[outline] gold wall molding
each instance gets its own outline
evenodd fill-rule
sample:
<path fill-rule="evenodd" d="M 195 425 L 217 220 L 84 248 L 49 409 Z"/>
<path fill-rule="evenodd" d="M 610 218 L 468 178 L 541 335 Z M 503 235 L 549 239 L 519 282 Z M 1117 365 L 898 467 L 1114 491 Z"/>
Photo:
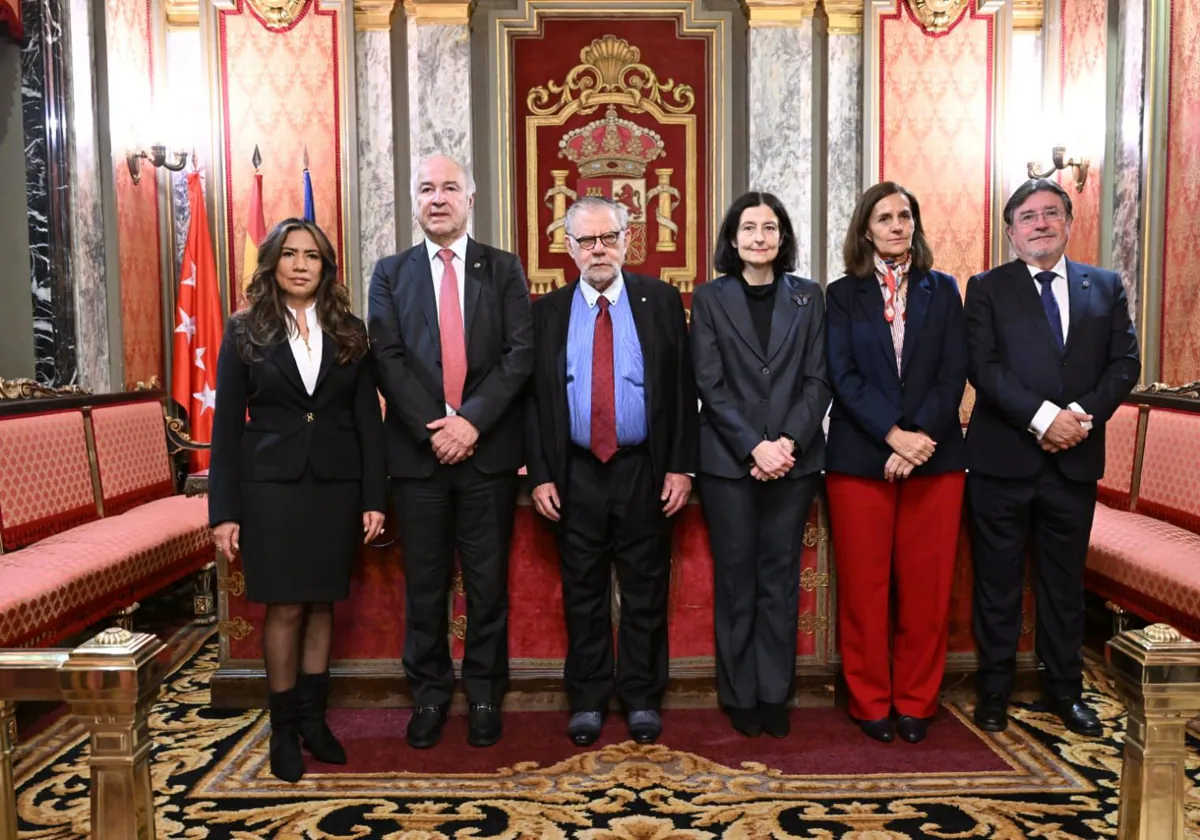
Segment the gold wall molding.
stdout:
<path fill-rule="evenodd" d="M 392 17 L 396 5 L 395 0 L 356 0 L 353 4 L 356 31 L 388 31 L 391 27 Z"/>
<path fill-rule="evenodd" d="M 917 20 L 924 29 L 931 33 L 941 33 L 947 31 L 965 12 L 969 4 L 967 0 L 905 0 Z"/>
<path fill-rule="evenodd" d="M 828 34 L 861 35 L 863 28 L 863 17 L 864 3 L 860 0 L 821 0 L 828 19 Z"/>
<path fill-rule="evenodd" d="M 776 26 L 796 26 L 814 16 L 817 0 L 742 0 L 742 6 L 751 27 Z"/>
<path fill-rule="evenodd" d="M 293 23 L 305 8 L 307 0 L 245 0 L 246 4 L 266 23 L 269 29 L 285 29 Z"/>
<path fill-rule="evenodd" d="M 451 25 L 464 25 L 469 23 L 475 5 L 474 0 L 405 0 L 404 7 L 406 15 L 418 24 Z"/>
<path fill-rule="evenodd" d="M 167 26 L 179 28 L 197 28 L 199 24 L 199 5 L 198 0 L 164 0 L 163 5 Z"/>
<path fill-rule="evenodd" d="M 1044 8 L 1044 0 L 1013 0 L 1012 9 L 1013 29 L 1017 31 L 1029 31 L 1040 32 L 1043 24 Z"/>

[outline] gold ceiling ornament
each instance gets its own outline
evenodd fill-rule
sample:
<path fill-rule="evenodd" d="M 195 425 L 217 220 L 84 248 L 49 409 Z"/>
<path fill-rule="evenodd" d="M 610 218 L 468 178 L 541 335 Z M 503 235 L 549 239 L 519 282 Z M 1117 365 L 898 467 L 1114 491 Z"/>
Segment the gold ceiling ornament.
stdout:
<path fill-rule="evenodd" d="M 406 15 L 418 24 L 455 25 L 468 25 L 475 5 L 474 0 L 405 0 L 404 7 Z"/>
<path fill-rule="evenodd" d="M 199 5 L 198 0 L 164 0 L 163 6 L 168 27 L 187 28 L 194 28 L 199 26 Z"/>
<path fill-rule="evenodd" d="M 672 78 L 661 82 L 653 70 L 640 62 L 640 50 L 625 40 L 612 35 L 605 35 L 580 50 L 581 62 L 569 71 L 561 84 L 550 79 L 546 86 L 532 87 L 527 97 L 527 105 L 531 113 L 542 116 L 559 113 L 573 103 L 578 103 L 578 114 L 591 114 L 603 103 L 591 101 L 600 94 L 616 94 L 624 97 L 622 104 L 632 112 L 641 112 L 643 102 L 652 102 L 664 111 L 677 114 L 690 112 L 695 104 L 694 90 L 689 86 L 675 83 Z M 613 101 L 610 95 L 604 102 Z"/>
<path fill-rule="evenodd" d="M 395 0 L 355 0 L 353 5 L 356 31 L 389 31 L 391 27 L 392 16 L 395 9 Z"/>
<path fill-rule="evenodd" d="M 1040 32 L 1043 24 L 1044 8 L 1044 0 L 1013 0 L 1012 8 L 1013 28 L 1017 31 L 1029 31 Z"/>
<path fill-rule="evenodd" d="M 742 6 L 751 27 L 770 27 L 797 26 L 805 20 L 814 16 L 817 0 L 742 0 Z"/>
<path fill-rule="evenodd" d="M 305 7 L 306 0 L 245 0 L 251 8 L 266 24 L 268 29 L 282 29 L 291 25 L 298 17 Z"/>
<path fill-rule="evenodd" d="M 932 34 L 937 34 L 947 31 L 964 13 L 968 4 L 968 0 L 905 0 L 923 29 Z"/>
<path fill-rule="evenodd" d="M 863 27 L 863 15 L 864 5 L 863 0 L 822 0 L 822 6 L 826 13 L 828 21 L 828 33 L 842 35 L 857 35 L 862 33 Z"/>
<path fill-rule="evenodd" d="M 77 385 L 59 386 L 45 386 L 29 378 L 6 379 L 0 378 L 0 400 L 30 399 L 80 395 L 86 395 L 91 392 Z"/>

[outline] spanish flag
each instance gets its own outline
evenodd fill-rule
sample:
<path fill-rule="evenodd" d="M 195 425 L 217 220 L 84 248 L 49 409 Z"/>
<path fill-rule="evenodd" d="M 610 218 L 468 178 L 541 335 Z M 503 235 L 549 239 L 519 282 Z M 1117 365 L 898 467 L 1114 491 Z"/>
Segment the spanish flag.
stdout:
<path fill-rule="evenodd" d="M 245 237 L 243 269 L 238 298 L 240 303 L 257 267 L 258 259 L 258 247 L 265 238 L 267 233 L 263 214 L 262 187 L 262 175 L 257 171 L 261 159 L 256 146 L 254 155 L 255 171 L 252 183 Z"/>

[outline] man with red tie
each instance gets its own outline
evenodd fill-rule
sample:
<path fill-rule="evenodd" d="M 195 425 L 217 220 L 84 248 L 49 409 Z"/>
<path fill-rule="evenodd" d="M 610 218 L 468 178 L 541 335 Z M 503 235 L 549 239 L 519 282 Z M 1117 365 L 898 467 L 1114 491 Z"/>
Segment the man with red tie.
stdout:
<path fill-rule="evenodd" d="M 698 406 L 681 295 L 667 282 L 622 271 L 628 239 L 628 215 L 622 204 L 586 196 L 572 203 L 565 220 L 568 249 L 580 272 L 580 279 L 539 299 L 534 306 L 534 372 L 526 420 L 528 470 L 536 509 L 552 523 L 558 537 L 568 644 L 564 678 L 572 713 L 567 734 L 576 745 L 589 745 L 600 737 L 604 716 L 614 691 L 626 716 L 629 733 L 639 743 L 652 743 L 661 733 L 660 707 L 668 676 L 667 623 L 672 518 L 687 502 L 698 458 Z M 620 614 L 615 671 L 611 617 L 613 567 L 619 582 Z"/>
<path fill-rule="evenodd" d="M 467 597 L 467 630 L 461 678 L 470 708 L 468 740 L 474 746 L 493 745 L 502 735 L 500 707 L 507 685 L 508 554 L 516 503 L 518 472 L 524 462 L 521 393 L 533 367 L 531 308 L 526 279 L 517 256 L 476 242 L 465 233 L 476 190 L 469 171 L 452 159 L 438 155 L 423 160 L 415 170 L 412 186 L 413 209 L 426 239 L 408 250 L 378 262 L 370 285 L 368 326 L 380 389 L 385 397 L 388 462 L 404 560 L 406 584 L 406 633 L 403 660 L 415 707 L 407 729 L 408 744 L 419 749 L 438 744 L 455 685 L 449 645 L 447 605 L 457 550 Z"/>

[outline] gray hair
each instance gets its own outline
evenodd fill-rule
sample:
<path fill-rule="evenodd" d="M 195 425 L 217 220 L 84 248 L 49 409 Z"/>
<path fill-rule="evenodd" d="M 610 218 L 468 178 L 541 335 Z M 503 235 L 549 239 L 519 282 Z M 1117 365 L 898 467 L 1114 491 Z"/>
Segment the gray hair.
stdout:
<path fill-rule="evenodd" d="M 436 158 L 446 159 L 458 167 L 464 175 L 467 195 L 474 195 L 476 191 L 476 185 L 470 169 L 457 159 L 451 156 L 438 153 L 422 156 L 418 161 L 412 172 L 410 184 L 410 196 L 415 213 L 417 201 L 420 173 L 427 163 Z"/>
<path fill-rule="evenodd" d="M 567 233 L 572 235 L 574 218 L 578 213 L 593 210 L 599 210 L 603 209 L 612 212 L 617 222 L 618 228 L 622 231 L 627 230 L 629 222 L 627 209 L 620 203 L 598 196 L 583 196 L 576 199 L 570 206 L 567 211 L 564 224 Z"/>
<path fill-rule="evenodd" d="M 1053 180 L 1044 178 L 1027 180 L 1016 190 L 1006 203 L 1003 212 L 1003 218 L 1005 225 L 1012 226 L 1016 210 L 1022 205 L 1033 195 L 1039 192 L 1048 192 L 1058 195 L 1064 204 L 1065 214 L 1068 221 L 1073 220 L 1073 205 L 1069 193 L 1059 184 Z"/>

